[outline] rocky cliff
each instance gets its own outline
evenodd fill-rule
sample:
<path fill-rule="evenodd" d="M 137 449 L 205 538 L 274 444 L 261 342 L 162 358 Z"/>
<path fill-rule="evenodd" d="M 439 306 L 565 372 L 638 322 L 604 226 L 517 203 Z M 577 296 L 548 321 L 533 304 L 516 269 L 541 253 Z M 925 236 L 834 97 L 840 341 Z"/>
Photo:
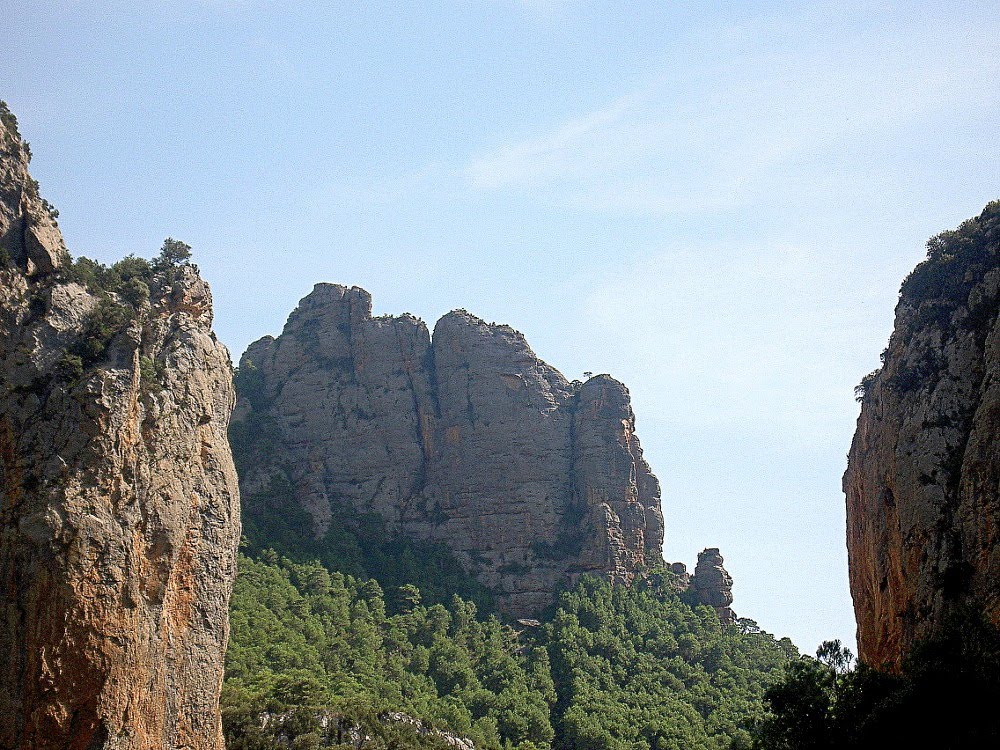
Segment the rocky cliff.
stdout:
<path fill-rule="evenodd" d="M 320 541 L 339 524 L 352 524 L 361 515 L 378 514 L 388 532 L 445 544 L 467 570 L 498 594 L 499 604 L 511 615 L 531 615 L 549 603 L 558 586 L 588 571 L 628 582 L 646 565 L 661 562 L 663 531 L 659 485 L 642 456 L 626 387 L 605 375 L 573 383 L 536 357 L 522 335 L 508 326 L 487 323 L 464 311 L 453 311 L 437 322 L 432 337 L 423 322 L 411 316 L 372 317 L 370 296 L 362 289 L 321 283 L 297 306 L 279 338 L 266 337 L 251 345 L 240 362 L 240 397 L 233 425 L 234 440 L 241 448 L 241 483 L 248 512 L 285 513 L 274 501 L 279 490 L 291 496 L 291 505 L 308 513 L 301 535 Z"/>
<path fill-rule="evenodd" d="M 843 482 L 847 500 L 850 579 L 858 624 L 859 658 L 871 665 L 898 668 L 916 640 L 933 634 L 951 613 L 965 607 L 980 609 L 995 623 L 1000 624 L 1000 412 L 1000 203 L 992 203 L 976 218 L 928 242 L 928 256 L 903 283 L 893 333 L 883 357 L 883 367 L 865 378 L 858 390 L 863 405 Z"/>
<path fill-rule="evenodd" d="M 222 750 L 218 703 L 228 629 L 227 612 L 239 535 L 238 489 L 226 432 L 234 397 L 227 352 L 213 335 L 210 291 L 192 266 L 167 258 L 156 264 L 130 258 L 109 270 L 83 262 L 71 265 L 53 215 L 28 173 L 28 151 L 6 106 L 0 105 L 0 596 L 0 748 L 7 750 Z"/>

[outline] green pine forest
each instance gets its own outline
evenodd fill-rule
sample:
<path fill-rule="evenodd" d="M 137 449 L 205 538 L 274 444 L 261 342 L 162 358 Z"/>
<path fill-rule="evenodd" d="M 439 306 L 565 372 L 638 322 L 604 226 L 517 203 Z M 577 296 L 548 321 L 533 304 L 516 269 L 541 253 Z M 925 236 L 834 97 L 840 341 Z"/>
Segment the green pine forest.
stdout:
<path fill-rule="evenodd" d="M 515 628 L 457 595 L 445 603 L 423 603 L 419 589 L 410 584 L 387 590 L 374 578 L 362 579 L 313 562 L 297 563 L 266 549 L 252 557 L 242 556 L 233 601 L 223 711 L 229 749 L 254 750 L 282 747 L 311 748 L 331 746 L 328 716 L 345 717 L 371 738 L 368 747 L 445 747 L 441 736 L 383 720 L 388 712 L 401 712 L 436 729 L 471 740 L 477 748 L 572 748 L 582 750 L 707 750 L 751 747 L 751 730 L 762 715 L 764 692 L 778 681 L 796 650 L 788 639 L 776 640 L 747 619 L 723 628 L 712 608 L 690 605 L 674 592 L 667 575 L 651 576 L 647 583 L 628 588 L 589 578 L 561 596 L 539 627 Z"/>
<path fill-rule="evenodd" d="M 715 611 L 678 592 L 674 577 L 666 570 L 651 570 L 638 585 L 626 587 L 587 577 L 560 595 L 534 628 L 503 621 L 489 592 L 465 571 L 445 546 L 390 535 L 379 517 L 343 508 L 323 539 L 312 539 L 310 519 L 295 499 L 290 481 L 279 472 L 269 484 L 244 502 L 245 545 L 231 606 L 231 637 L 223 699 L 224 725 L 230 750 L 327 747 L 351 743 L 350 727 L 373 748 L 447 747 L 445 735 L 467 739 L 479 750 L 717 750 L 752 747 L 753 735 L 764 714 L 765 692 L 779 682 L 798 651 L 788 639 L 777 640 L 748 619 L 723 627 Z M 248 428 L 235 426 L 230 437 L 238 467 L 250 464 L 273 428 L 263 415 Z M 255 372 L 244 368 L 235 376 L 239 394 L 252 401 L 261 395 Z M 389 714 L 402 714 L 419 723 L 386 720 Z"/>
<path fill-rule="evenodd" d="M 854 656 L 837 641 L 825 642 L 814 657 L 800 654 L 788 638 L 776 639 L 747 618 L 725 627 L 711 608 L 698 605 L 667 570 L 651 570 L 631 588 L 588 577 L 560 596 L 535 627 L 502 621 L 489 595 L 442 546 L 393 538 L 375 518 L 342 516 L 350 525 L 334 525 L 323 540 L 310 541 L 279 482 L 245 519 L 247 532 L 231 607 L 231 634 L 222 699 L 223 721 L 228 750 L 312 750 L 336 746 L 376 749 L 436 748 L 442 750 L 830 750 L 889 747 L 905 736 L 909 747 L 961 748 L 992 747 L 1000 740 L 1000 632 L 975 611 L 962 612 L 933 640 L 921 643 L 897 675 L 852 662 Z M 940 731 L 941 716 L 954 717 L 946 734 Z"/>
<path fill-rule="evenodd" d="M 242 556 L 231 608 L 231 637 L 222 702 L 227 747 L 231 750 L 313 749 L 342 746 L 382 749 L 501 750 L 839 750 L 847 748 L 932 747 L 943 750 L 994 747 L 1000 739 L 1000 632 L 975 611 L 959 612 L 937 637 L 919 644 L 898 675 L 854 663 L 852 654 L 837 641 L 823 643 L 815 658 L 800 654 L 787 638 L 777 640 L 747 618 L 723 627 L 711 607 L 695 606 L 675 590 L 668 572 L 651 572 L 641 584 L 626 587 L 589 577 L 561 595 L 537 627 L 513 626 L 456 594 L 446 602 L 426 602 L 412 583 L 386 590 L 376 579 L 355 577 L 314 562 L 299 563 L 268 549 Z M 456 747 L 456 737 L 473 743 Z"/>

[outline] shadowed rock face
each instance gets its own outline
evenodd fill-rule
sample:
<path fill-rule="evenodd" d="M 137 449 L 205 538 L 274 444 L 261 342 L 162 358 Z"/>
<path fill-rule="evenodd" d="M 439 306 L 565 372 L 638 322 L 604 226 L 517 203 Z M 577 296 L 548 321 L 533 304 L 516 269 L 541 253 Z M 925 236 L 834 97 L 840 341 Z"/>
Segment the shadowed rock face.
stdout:
<path fill-rule="evenodd" d="M 60 269 L 69 261 L 59 234 L 27 173 L 27 154 L 5 109 L 0 135 L 0 358 L 0 748 L 7 750 L 223 750 L 218 704 L 228 626 L 228 605 L 239 535 L 238 486 L 225 433 L 234 399 L 228 354 L 211 332 L 211 297 L 207 286 L 190 267 L 151 278 L 150 300 L 112 331 L 105 349 L 75 368 L 67 356 L 99 314 L 99 297 L 80 284 L 67 282 Z"/>
<path fill-rule="evenodd" d="M 241 361 L 241 378 L 253 375 L 254 393 L 241 395 L 233 425 L 268 424 L 268 436 L 247 460 L 241 479 L 247 504 L 267 503 L 267 488 L 278 474 L 293 486 L 297 505 L 309 511 L 311 536 L 322 539 L 332 524 L 349 523 L 353 514 L 375 512 L 385 520 L 390 531 L 446 544 L 469 571 L 498 593 L 499 602 L 511 615 L 532 615 L 550 602 L 557 586 L 589 571 L 627 582 L 645 565 L 661 562 L 663 531 L 658 482 L 642 457 L 626 387 L 606 375 L 573 384 L 535 356 L 522 335 L 508 326 L 489 324 L 462 310 L 450 313 L 437 322 L 432 338 L 423 322 L 411 316 L 372 318 L 370 296 L 362 289 L 319 283 L 291 315 L 280 338 L 267 337 L 250 346 Z"/>
<path fill-rule="evenodd" d="M 857 618 L 860 658 L 871 665 L 898 668 L 916 640 L 931 635 L 952 611 L 970 606 L 984 610 L 994 623 L 1000 624 L 1000 377 L 1000 334 L 996 325 L 1000 305 L 1000 204 L 992 203 L 977 217 L 929 242 L 929 257 L 904 282 L 896 312 L 895 328 L 883 358 L 885 367 L 865 379 L 863 404 L 844 479 L 848 521 L 847 535 L 851 586 Z"/>

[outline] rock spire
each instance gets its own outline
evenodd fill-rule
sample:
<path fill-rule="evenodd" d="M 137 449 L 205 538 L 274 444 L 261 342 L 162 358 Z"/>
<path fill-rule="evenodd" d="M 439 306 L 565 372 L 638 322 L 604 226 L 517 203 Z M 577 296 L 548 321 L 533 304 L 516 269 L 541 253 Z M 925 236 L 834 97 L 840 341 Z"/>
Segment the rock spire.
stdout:
<path fill-rule="evenodd" d="M 723 566 L 723 558 L 718 548 L 708 548 L 699 553 L 694 575 L 691 580 L 691 587 L 700 603 L 713 607 L 723 624 L 731 624 L 736 621 L 736 616 L 730 607 L 733 601 L 732 587 L 733 579 Z"/>
<path fill-rule="evenodd" d="M 95 277 L 85 283 L 71 267 L 53 212 L 28 174 L 28 153 L 10 112 L 0 104 L 0 747 L 4 750 L 224 750 L 218 706 L 228 628 L 228 606 L 239 536 L 238 489 L 226 432 L 234 397 L 228 354 L 213 334 L 210 290 L 190 265 L 157 270 L 145 264 L 144 280 L 103 290 Z"/>

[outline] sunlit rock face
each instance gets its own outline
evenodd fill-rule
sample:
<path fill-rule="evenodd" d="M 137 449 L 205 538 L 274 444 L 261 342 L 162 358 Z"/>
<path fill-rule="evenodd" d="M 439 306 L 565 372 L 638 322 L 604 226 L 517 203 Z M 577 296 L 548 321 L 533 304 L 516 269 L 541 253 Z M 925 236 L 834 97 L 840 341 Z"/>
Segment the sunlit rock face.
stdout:
<path fill-rule="evenodd" d="M 28 154 L 5 107 L 0 130 L 0 748 L 7 750 L 223 750 L 218 704 L 228 629 L 228 607 L 239 535 L 238 488 L 226 431 L 234 399 L 228 353 L 212 334 L 211 293 L 192 267 L 181 267 L 149 279 L 149 299 L 102 334 L 106 347 L 82 359 L 69 356 L 82 341 L 94 339 L 102 304 L 115 300 L 67 279 L 68 257 L 59 231 L 28 173 Z"/>
<path fill-rule="evenodd" d="M 240 475 L 246 504 L 265 517 L 276 477 L 294 493 L 296 506 L 309 512 L 308 536 L 321 540 L 333 524 L 351 524 L 358 514 L 377 513 L 390 532 L 444 543 L 466 568 L 497 593 L 500 606 L 514 616 L 532 615 L 551 602 L 556 589 L 587 572 L 627 582 L 648 565 L 661 563 L 663 532 L 659 485 L 642 456 L 627 388 L 607 375 L 572 383 L 534 354 L 521 334 L 508 326 L 488 323 L 462 310 L 451 312 L 438 321 L 432 337 L 423 322 L 411 316 L 373 317 L 367 291 L 321 283 L 298 305 L 278 338 L 267 337 L 251 345 L 241 360 L 241 381 L 253 383 L 253 391 L 241 395 L 233 425 L 252 441 Z"/>
<path fill-rule="evenodd" d="M 691 580 L 691 586 L 697 597 L 698 602 L 713 607 L 723 624 L 733 624 L 737 617 L 730 606 L 733 602 L 732 586 L 733 579 L 723 566 L 724 560 L 718 548 L 708 548 L 699 553 L 694 575 Z"/>
<path fill-rule="evenodd" d="M 861 389 L 862 407 L 844 481 L 847 504 L 850 580 L 857 618 L 860 658 L 871 665 L 898 668 L 916 640 L 933 634 L 950 614 L 971 606 L 1000 624 L 1000 339 L 996 323 L 1000 301 L 1000 204 L 992 203 L 978 217 L 930 241 L 928 258 L 904 282 L 896 312 L 895 328 L 883 357 L 884 366 L 866 379 Z"/>

